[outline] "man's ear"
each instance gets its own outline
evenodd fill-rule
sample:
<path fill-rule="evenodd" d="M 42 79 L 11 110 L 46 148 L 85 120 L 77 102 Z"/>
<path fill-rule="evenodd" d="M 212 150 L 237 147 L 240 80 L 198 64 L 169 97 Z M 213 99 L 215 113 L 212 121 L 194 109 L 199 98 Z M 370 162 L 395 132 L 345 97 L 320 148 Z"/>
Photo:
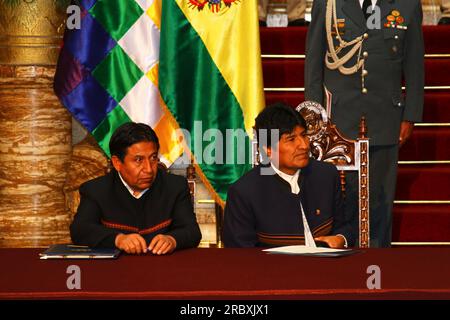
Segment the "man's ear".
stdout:
<path fill-rule="evenodd" d="M 122 164 L 121 160 L 115 155 L 114 154 L 111 158 L 111 160 L 112 164 L 116 171 L 120 172 Z"/>

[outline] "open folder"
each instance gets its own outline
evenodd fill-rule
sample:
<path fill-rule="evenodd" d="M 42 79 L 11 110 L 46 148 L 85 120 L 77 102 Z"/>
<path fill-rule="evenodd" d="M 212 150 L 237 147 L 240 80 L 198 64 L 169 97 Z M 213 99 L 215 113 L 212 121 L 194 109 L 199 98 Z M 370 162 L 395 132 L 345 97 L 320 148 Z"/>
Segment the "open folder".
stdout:
<path fill-rule="evenodd" d="M 59 244 L 50 246 L 45 252 L 39 254 L 40 259 L 114 259 L 118 257 L 120 253 L 120 249 L 109 249 L 105 248 L 95 249 L 85 246 L 72 245 L 68 244 Z"/>
<path fill-rule="evenodd" d="M 285 246 L 272 248 L 263 250 L 263 251 L 274 254 L 302 255 L 306 256 L 325 257 L 338 257 L 350 255 L 359 252 L 359 250 L 349 249 L 338 249 L 319 247 L 310 247 L 302 245 L 293 245 L 289 246 Z"/>

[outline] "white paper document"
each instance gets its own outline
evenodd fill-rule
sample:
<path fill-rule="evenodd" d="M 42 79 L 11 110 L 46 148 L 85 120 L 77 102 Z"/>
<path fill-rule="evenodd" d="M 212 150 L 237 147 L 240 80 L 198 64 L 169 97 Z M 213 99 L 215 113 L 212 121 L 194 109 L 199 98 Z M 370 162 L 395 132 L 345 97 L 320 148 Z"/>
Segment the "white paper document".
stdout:
<path fill-rule="evenodd" d="M 319 247 L 311 247 L 303 245 L 293 245 L 291 246 L 285 246 L 272 248 L 262 250 L 265 252 L 277 254 L 300 255 L 312 256 L 323 257 L 336 257 L 348 255 L 352 254 L 357 252 L 357 250 L 349 249 L 338 249 Z"/>

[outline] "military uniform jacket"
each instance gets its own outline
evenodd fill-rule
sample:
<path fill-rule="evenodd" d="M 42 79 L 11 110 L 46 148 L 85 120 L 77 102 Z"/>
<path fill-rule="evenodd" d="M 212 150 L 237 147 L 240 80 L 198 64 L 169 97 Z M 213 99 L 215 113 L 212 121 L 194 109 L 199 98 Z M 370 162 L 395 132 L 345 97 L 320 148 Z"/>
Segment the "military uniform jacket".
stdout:
<path fill-rule="evenodd" d="M 177 240 L 177 249 L 197 246 L 201 238 L 201 234 L 193 210 L 186 178 L 158 170 L 155 180 L 148 191 L 139 199 L 134 198 L 123 184 L 117 172 L 114 169 L 111 173 L 84 183 L 80 188 L 80 204 L 70 228 L 72 240 L 75 244 L 86 245 L 93 247 L 115 247 L 115 237 L 120 233 L 126 234 L 137 233 L 144 237 L 148 246 L 153 237 L 158 234 L 172 235 Z"/>
<path fill-rule="evenodd" d="M 247 247 L 304 244 L 304 228 L 300 206 L 301 200 L 309 227 L 314 237 L 320 236 L 341 234 L 345 236 L 350 246 L 353 242 L 350 227 L 344 216 L 340 179 L 336 168 L 330 164 L 310 159 L 308 166 L 302 169 L 299 178 L 300 193 L 297 195 L 292 193 L 289 184 L 274 172 L 270 166 L 263 169 L 271 171 L 270 175 L 261 174 L 262 167 L 255 167 L 229 188 L 224 217 L 224 229 L 223 234 L 225 247 Z"/>
<path fill-rule="evenodd" d="M 336 0 L 336 8 L 339 30 L 343 40 L 350 41 L 366 32 L 368 37 L 363 43 L 361 53 L 367 52 L 364 69 L 369 73 L 364 78 L 364 83 L 367 93 L 363 93 L 361 70 L 351 75 L 344 75 L 338 70 L 330 70 L 325 64 L 325 57 L 328 46 L 326 36 L 325 21 L 327 0 L 315 0 L 312 11 L 312 20 L 308 30 L 305 69 L 305 99 L 316 101 L 325 106 L 324 85 L 332 95 L 331 101 L 331 118 L 346 137 L 357 139 L 360 118 L 364 115 L 367 120 L 369 137 L 371 145 L 390 145 L 398 143 L 399 129 L 402 120 L 417 122 L 422 120 L 424 81 L 424 51 L 422 29 L 422 8 L 419 0 L 378 0 L 376 5 L 380 7 L 381 16 L 380 29 L 369 29 L 358 0 Z M 390 24 L 393 12 L 403 23 Z M 355 65 L 357 53 L 345 66 Z M 402 93 L 402 80 L 406 87 L 406 98 Z M 350 50 L 347 46 L 339 55 L 340 57 Z M 334 45 L 339 44 L 334 34 Z"/>

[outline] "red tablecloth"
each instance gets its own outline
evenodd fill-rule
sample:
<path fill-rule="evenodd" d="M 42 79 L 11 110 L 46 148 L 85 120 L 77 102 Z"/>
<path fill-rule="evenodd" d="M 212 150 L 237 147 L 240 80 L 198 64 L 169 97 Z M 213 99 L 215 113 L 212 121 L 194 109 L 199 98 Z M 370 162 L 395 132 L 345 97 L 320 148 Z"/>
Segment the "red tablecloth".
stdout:
<path fill-rule="evenodd" d="M 396 248 L 392 249 L 369 249 L 356 255 L 339 258 L 320 258 L 267 254 L 258 249 L 193 249 L 176 252 L 167 256 L 144 255 L 140 256 L 122 255 L 116 260 L 39 260 L 38 253 L 44 249 L 0 249 L 0 298 L 65 299 L 75 298 L 80 299 L 209 299 L 450 299 L 450 248 Z M 66 271 L 69 265 L 78 265 L 81 270 L 81 289 L 68 290 L 66 283 L 69 276 Z M 381 271 L 381 289 L 367 289 L 368 276 L 367 268 L 371 265 L 378 265 Z"/>

